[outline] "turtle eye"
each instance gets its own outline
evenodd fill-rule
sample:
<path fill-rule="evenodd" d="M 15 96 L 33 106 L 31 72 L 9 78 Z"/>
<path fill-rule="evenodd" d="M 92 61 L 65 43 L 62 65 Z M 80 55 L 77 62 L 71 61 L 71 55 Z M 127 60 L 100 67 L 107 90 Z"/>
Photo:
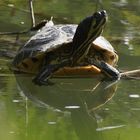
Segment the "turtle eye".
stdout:
<path fill-rule="evenodd" d="M 102 13 L 101 14 L 104 16 L 108 15 L 107 14 L 105 10 L 104 10 L 100 12 Z"/>
<path fill-rule="evenodd" d="M 107 14 L 105 10 L 102 11 L 94 13 L 94 19 L 95 17 L 97 21 L 100 21 L 102 18 L 107 17 Z"/>
<path fill-rule="evenodd" d="M 100 12 L 96 12 L 94 15 L 95 18 L 99 18 L 101 14 Z"/>

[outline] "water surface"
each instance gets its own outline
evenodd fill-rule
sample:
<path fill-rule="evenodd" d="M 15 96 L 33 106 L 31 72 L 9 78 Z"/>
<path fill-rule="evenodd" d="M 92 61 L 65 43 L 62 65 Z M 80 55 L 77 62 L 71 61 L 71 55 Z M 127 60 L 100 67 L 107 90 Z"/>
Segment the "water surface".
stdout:
<path fill-rule="evenodd" d="M 39 87 L 32 84 L 31 77 L 23 75 L 14 75 L 9 69 L 9 65 L 16 51 L 31 35 L 22 35 L 16 44 L 16 36 L 0 36 L 0 115 L 0 135 L 1 139 L 10 140 L 42 140 L 46 139 L 51 140 L 103 140 L 139 140 L 140 122 L 140 81 L 134 80 L 121 80 L 118 82 L 111 85 L 105 82 L 101 83 L 94 79 L 89 78 L 73 79 L 51 79 L 55 82 L 55 86 L 45 87 Z M 105 9 L 109 16 L 109 20 L 103 34 L 111 43 L 118 52 L 119 58 L 118 69 L 125 70 L 139 69 L 140 53 L 140 36 L 139 32 L 140 28 L 139 24 L 140 20 L 140 1 L 132 0 L 107 0 L 106 2 L 86 0 L 54 0 L 47 1 L 45 0 L 41 0 L 34 3 L 36 20 L 38 22 L 43 19 L 49 19 L 53 15 L 55 24 L 64 23 L 78 23 L 83 18 L 91 14 L 97 9 Z M 30 17 L 28 9 L 28 2 L 15 0 L 4 0 L 0 2 L 0 32 L 27 30 L 30 26 Z"/>

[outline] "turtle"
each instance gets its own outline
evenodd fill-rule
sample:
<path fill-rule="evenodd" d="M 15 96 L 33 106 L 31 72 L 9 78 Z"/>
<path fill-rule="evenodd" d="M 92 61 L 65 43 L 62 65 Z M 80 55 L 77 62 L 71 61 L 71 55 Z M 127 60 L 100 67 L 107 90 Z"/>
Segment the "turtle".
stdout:
<path fill-rule="evenodd" d="M 49 22 L 43 27 L 25 43 L 25 45 L 20 48 L 12 63 L 16 71 L 30 73 L 36 73 L 35 77 L 33 78 L 33 82 L 38 85 L 49 85 L 53 83 L 48 79 L 56 72 L 61 69 L 65 67 L 69 67 L 73 68 L 77 66 L 82 66 L 93 65 L 99 68 L 102 72 L 106 74 L 109 79 L 114 80 L 119 79 L 120 75 L 119 71 L 113 66 L 117 60 L 117 55 L 114 49 L 111 45 L 101 45 L 102 43 L 107 44 L 107 42 L 101 35 L 107 20 L 107 14 L 105 10 L 101 10 L 103 11 L 98 11 L 87 17 L 82 20 L 78 25 L 74 24 L 62 24 L 54 25 L 52 21 Z"/>

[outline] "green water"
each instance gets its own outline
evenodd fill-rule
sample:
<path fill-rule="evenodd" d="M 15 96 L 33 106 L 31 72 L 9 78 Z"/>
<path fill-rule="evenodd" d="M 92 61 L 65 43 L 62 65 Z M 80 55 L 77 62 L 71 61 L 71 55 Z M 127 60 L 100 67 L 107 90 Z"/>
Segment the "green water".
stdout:
<path fill-rule="evenodd" d="M 20 45 L 17 45 L 16 40 L 16 36 L 0 36 L 0 116 L 0 138 L 3 140 L 140 140 L 140 81 L 136 80 L 121 80 L 111 85 L 105 82 L 101 83 L 98 81 L 90 78 L 80 79 L 52 79 L 55 83 L 55 85 L 47 87 L 39 87 L 34 85 L 31 81 L 31 77 L 24 75 L 15 75 L 10 71 L 8 66 Z M 140 69 L 140 32 L 140 7 L 140 2 L 136 0 L 111 0 L 102 1 L 92 0 L 41 0 L 34 3 L 36 20 L 37 22 L 43 19 L 49 19 L 53 15 L 55 24 L 60 23 L 78 23 L 83 18 L 91 14 L 97 9 L 105 9 L 109 15 L 109 20 L 103 34 L 111 43 L 117 51 L 120 59 L 117 67 L 121 70 L 125 70 Z M 28 9 L 28 2 L 24 0 L 0 0 L 0 32 L 27 30 L 30 26 L 30 17 Z M 30 35 L 21 35 L 18 41 L 18 44 L 22 44 L 28 39 Z"/>

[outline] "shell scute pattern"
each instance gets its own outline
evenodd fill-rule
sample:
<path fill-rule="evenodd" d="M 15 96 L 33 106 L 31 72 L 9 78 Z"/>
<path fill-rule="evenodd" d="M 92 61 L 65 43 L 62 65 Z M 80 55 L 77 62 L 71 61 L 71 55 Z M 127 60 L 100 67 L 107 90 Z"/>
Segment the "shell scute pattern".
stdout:
<path fill-rule="evenodd" d="M 60 46 L 61 44 L 70 42 L 71 41 L 72 41 L 73 36 L 75 32 L 76 28 L 77 25 L 73 26 L 75 25 L 54 25 L 56 26 L 45 27 L 35 35 L 27 42 L 23 48 L 24 49 L 31 49 L 37 51 L 47 51 L 47 52 L 51 50 Z"/>
<path fill-rule="evenodd" d="M 69 37 L 73 37 L 73 36 L 75 33 L 77 26 L 78 25 L 68 25 L 66 26 L 62 26 L 61 30 L 65 32 L 68 38 Z"/>
<path fill-rule="evenodd" d="M 67 25 L 62 25 L 46 26 L 44 27 L 33 36 L 30 39 L 18 52 L 18 53 L 15 58 L 13 62 L 13 64 L 24 71 L 28 68 L 28 70 L 31 69 L 31 65 L 40 65 L 42 60 L 42 57 L 44 57 L 44 55 L 50 51 L 60 47 L 64 45 L 62 44 L 66 44 L 70 42 L 71 42 L 75 32 L 77 25 L 73 25 L 71 24 L 69 25 L 65 24 Z M 24 66 L 24 70 L 23 68 Z"/>
<path fill-rule="evenodd" d="M 47 48 L 47 45 L 49 48 L 49 44 L 50 44 L 54 41 L 58 39 L 56 38 L 59 38 L 60 33 L 57 29 L 56 27 L 47 27 L 47 29 L 43 30 L 42 30 L 32 37 L 31 38 L 25 45 L 23 48 L 23 49 L 27 49 L 29 48 L 37 50 L 39 50 L 37 49 L 41 50 L 44 48 L 44 49 L 48 49 Z M 44 45 L 46 45 L 46 47 L 42 47 L 42 45 L 46 44 Z"/>

